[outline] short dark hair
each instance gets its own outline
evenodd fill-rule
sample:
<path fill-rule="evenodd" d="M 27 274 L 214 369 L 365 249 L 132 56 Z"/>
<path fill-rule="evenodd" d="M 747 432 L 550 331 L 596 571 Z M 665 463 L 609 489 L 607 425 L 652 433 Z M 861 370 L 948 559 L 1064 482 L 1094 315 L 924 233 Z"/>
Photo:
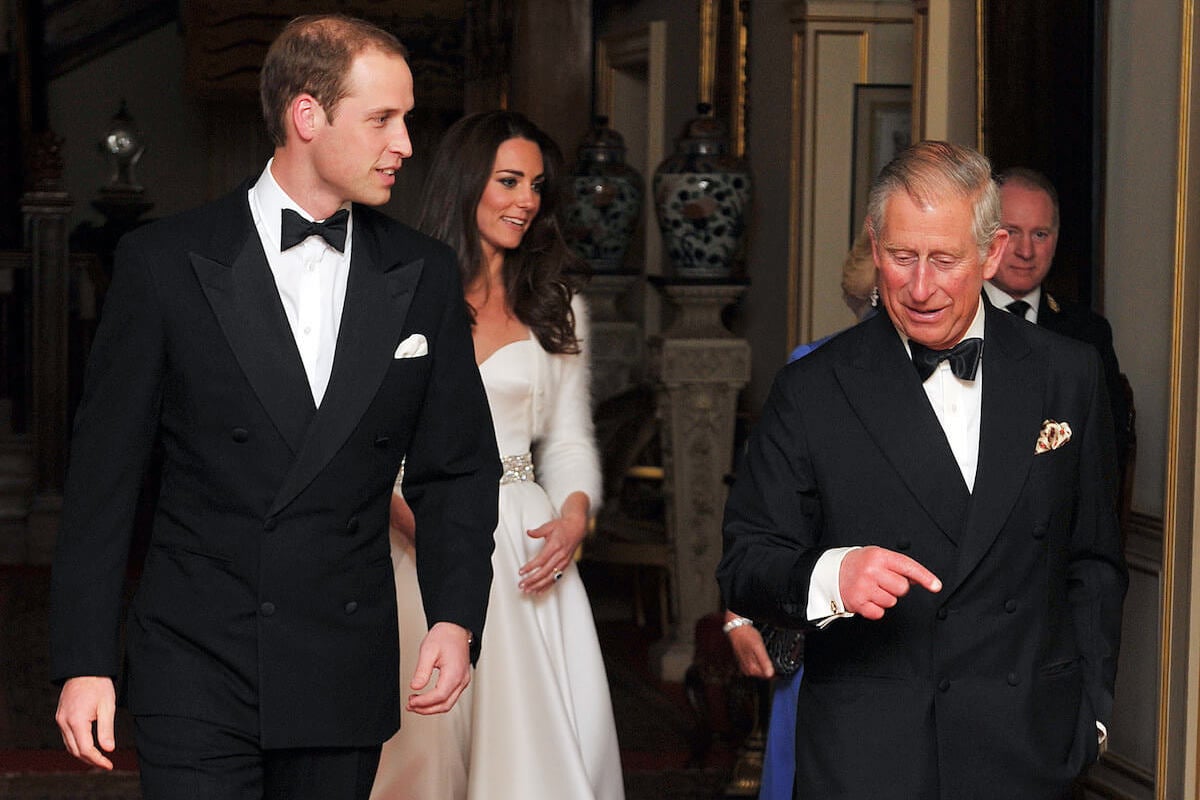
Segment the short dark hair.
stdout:
<path fill-rule="evenodd" d="M 1006 169 L 997 174 L 996 181 L 1000 187 L 1008 183 L 1030 190 L 1039 190 L 1047 194 L 1051 201 L 1053 210 L 1052 224 L 1056 231 L 1059 227 L 1060 219 L 1059 197 L 1054 184 L 1042 173 L 1032 168 L 1020 166 L 1014 166 Z"/>
<path fill-rule="evenodd" d="M 514 111 L 498 110 L 470 114 L 453 123 L 441 140 L 424 183 L 418 229 L 452 246 L 458 253 L 463 287 L 469 287 L 486 268 L 477 222 L 477 208 L 490 178 L 499 146 L 510 139 L 524 139 L 537 143 L 543 159 L 544 181 L 539 210 L 517 248 L 504 253 L 503 277 L 508 303 L 515 316 L 532 330 L 545 350 L 554 354 L 579 352 L 570 300 L 579 283 L 585 262 L 568 247 L 562 234 L 557 211 L 562 201 L 564 165 L 560 149 L 553 140 L 524 115 Z"/>
<path fill-rule="evenodd" d="M 346 79 L 354 59 L 369 48 L 408 59 L 407 50 L 395 36 L 372 23 L 339 14 L 300 16 L 290 21 L 270 46 L 260 73 L 260 98 L 267 131 L 275 146 L 285 146 L 287 134 L 286 116 L 288 107 L 294 98 L 303 93 L 312 95 L 332 120 L 338 103 L 347 94 Z"/>

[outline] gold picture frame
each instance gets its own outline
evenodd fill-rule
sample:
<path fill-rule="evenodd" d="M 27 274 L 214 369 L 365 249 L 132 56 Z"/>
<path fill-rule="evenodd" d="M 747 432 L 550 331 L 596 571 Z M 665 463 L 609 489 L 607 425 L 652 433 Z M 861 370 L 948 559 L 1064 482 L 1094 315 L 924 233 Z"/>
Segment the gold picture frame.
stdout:
<path fill-rule="evenodd" d="M 854 92 L 852 194 L 849 241 L 852 245 L 866 215 L 868 196 L 871 182 L 883 167 L 903 149 L 911 143 L 912 115 L 912 85 L 882 84 L 855 84 Z"/>
<path fill-rule="evenodd" d="M 747 146 L 747 73 L 749 32 L 748 27 L 749 0 L 700 0 L 699 7 L 700 40 L 699 47 L 698 101 L 710 105 L 718 117 L 727 120 L 729 125 L 730 151 L 737 157 L 744 157 Z"/>

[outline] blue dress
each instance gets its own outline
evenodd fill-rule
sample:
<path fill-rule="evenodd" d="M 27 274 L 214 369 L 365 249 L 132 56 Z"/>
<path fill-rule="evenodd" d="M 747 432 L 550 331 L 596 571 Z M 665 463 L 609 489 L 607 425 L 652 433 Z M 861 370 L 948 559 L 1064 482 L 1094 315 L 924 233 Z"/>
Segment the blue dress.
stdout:
<path fill-rule="evenodd" d="M 772 698 L 759 795 L 759 800 L 792 800 L 795 768 L 795 740 L 798 694 L 803 672 L 802 667 L 790 676 L 777 676 L 773 681 Z"/>

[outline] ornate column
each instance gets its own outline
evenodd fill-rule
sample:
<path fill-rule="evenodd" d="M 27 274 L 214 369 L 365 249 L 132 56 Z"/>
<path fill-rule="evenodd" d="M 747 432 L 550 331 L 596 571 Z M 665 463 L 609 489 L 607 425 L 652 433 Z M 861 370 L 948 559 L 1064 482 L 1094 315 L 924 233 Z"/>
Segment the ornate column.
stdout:
<path fill-rule="evenodd" d="M 630 387 L 642 379 L 642 344 L 644 337 L 642 326 L 628 315 L 625 308 L 627 296 L 641 280 L 641 273 L 631 272 L 594 273 L 583 290 L 589 307 L 592 339 L 590 344 L 593 400 L 598 402 Z"/>
<path fill-rule="evenodd" d="M 32 189 L 23 194 L 22 203 L 26 242 L 31 261 L 30 285 L 32 309 L 30 431 L 32 435 L 34 463 L 34 497 L 29 517 L 28 560 L 33 563 L 50 561 L 61 509 L 67 449 L 68 277 L 67 219 L 73 205 L 62 183 L 61 141 L 47 130 L 37 142 L 33 170 Z"/>
<path fill-rule="evenodd" d="M 675 314 L 666 332 L 650 341 L 650 370 L 657 388 L 667 507 L 667 534 L 672 550 L 672 588 L 676 612 L 675 627 L 656 649 L 661 679 L 680 682 L 693 658 L 695 625 L 700 618 L 722 608 L 714 573 L 721 554 L 721 523 L 727 490 L 726 477 L 731 469 L 737 397 L 750 378 L 750 344 L 730 333 L 721 322 L 721 311 L 744 292 L 748 283 L 716 280 L 660 279 L 653 282 Z"/>

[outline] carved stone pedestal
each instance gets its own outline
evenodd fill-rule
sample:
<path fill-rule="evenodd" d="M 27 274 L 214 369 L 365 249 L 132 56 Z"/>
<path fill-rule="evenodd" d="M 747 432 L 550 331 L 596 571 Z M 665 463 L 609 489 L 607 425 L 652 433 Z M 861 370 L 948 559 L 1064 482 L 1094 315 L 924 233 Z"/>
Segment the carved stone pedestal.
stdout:
<path fill-rule="evenodd" d="M 667 507 L 667 534 L 673 553 L 672 586 L 676 611 L 676 624 L 656 649 L 661 679 L 680 682 L 693 658 L 695 625 L 703 616 L 722 608 L 714 573 L 721 554 L 721 522 L 727 490 L 726 477 L 731 470 L 737 397 L 750 378 L 750 348 L 747 342 L 734 336 L 721 323 L 720 311 L 745 292 L 746 283 L 675 280 L 659 280 L 654 282 L 675 314 L 666 332 L 650 341 L 650 369 L 657 388 Z"/>
<path fill-rule="evenodd" d="M 582 292 L 587 299 L 591 318 L 591 340 L 590 344 L 593 399 L 597 402 L 613 395 L 639 382 L 642 378 L 642 344 L 644 337 L 641 324 L 631 319 L 625 309 L 626 297 L 641 279 L 640 273 L 594 273 Z"/>

